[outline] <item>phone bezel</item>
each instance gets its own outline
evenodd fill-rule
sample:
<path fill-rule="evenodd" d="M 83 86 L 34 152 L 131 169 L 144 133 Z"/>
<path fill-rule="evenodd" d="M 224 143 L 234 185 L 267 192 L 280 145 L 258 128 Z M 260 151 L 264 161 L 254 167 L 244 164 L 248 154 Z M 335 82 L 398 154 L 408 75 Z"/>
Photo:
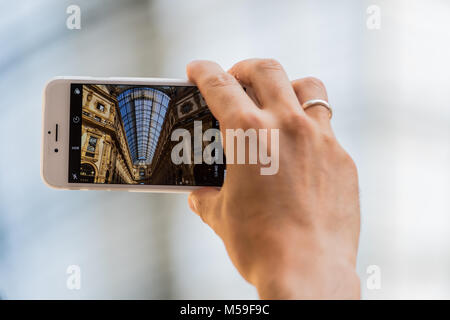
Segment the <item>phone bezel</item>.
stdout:
<path fill-rule="evenodd" d="M 55 77 L 48 81 L 44 88 L 43 96 L 42 127 L 41 170 L 41 175 L 42 179 L 47 186 L 58 189 L 81 190 L 112 190 L 136 192 L 150 192 L 183 193 L 192 191 L 201 187 L 198 186 L 139 185 L 115 184 L 68 183 L 69 149 L 70 117 L 70 84 L 118 84 L 141 85 L 160 85 L 195 86 L 187 80 L 181 79 L 150 78 L 100 77 Z M 58 141 L 56 141 L 54 132 L 57 123 L 58 125 Z M 49 130 L 53 133 L 48 134 Z M 53 151 L 57 148 L 58 152 Z"/>

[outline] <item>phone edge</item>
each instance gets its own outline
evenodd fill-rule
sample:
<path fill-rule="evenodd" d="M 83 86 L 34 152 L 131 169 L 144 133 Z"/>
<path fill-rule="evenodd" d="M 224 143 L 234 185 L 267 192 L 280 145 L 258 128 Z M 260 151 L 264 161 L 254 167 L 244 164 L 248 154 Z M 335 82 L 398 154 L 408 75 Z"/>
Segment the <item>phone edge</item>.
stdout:
<path fill-rule="evenodd" d="M 70 83 L 111 83 L 115 84 L 119 83 L 128 84 L 168 85 L 196 86 L 186 79 L 166 78 L 138 77 L 118 77 L 64 76 L 56 76 L 51 78 L 45 83 L 43 91 L 42 106 L 41 133 L 41 147 L 40 172 L 41 178 L 45 185 L 56 190 L 87 190 L 110 191 L 123 191 L 134 192 L 157 193 L 188 193 L 192 191 L 206 186 L 186 186 L 164 185 L 138 185 L 131 187 L 133 185 L 115 185 L 77 184 L 77 186 L 72 186 L 67 182 L 62 185 L 56 185 L 50 182 L 46 177 L 44 171 L 45 134 L 45 124 L 47 96 L 47 91 L 50 85 L 55 81 L 64 80 Z M 211 186 L 215 188 L 221 188 L 217 186 Z"/>

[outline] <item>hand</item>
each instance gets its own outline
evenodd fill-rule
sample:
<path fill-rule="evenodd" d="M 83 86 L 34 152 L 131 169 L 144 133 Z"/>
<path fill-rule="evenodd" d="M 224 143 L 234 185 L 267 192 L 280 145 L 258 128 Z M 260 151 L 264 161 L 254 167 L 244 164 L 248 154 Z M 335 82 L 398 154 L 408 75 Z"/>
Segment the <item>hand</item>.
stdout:
<path fill-rule="evenodd" d="M 319 105 L 303 110 L 301 104 L 310 99 L 327 99 L 326 89 L 320 81 L 314 78 L 305 78 L 290 82 L 282 66 L 274 60 L 250 59 L 238 63 L 225 73 L 218 64 L 207 61 L 194 61 L 187 66 L 187 73 L 190 80 L 198 86 L 212 113 L 219 121 L 223 135 L 225 129 L 250 128 L 279 129 L 279 172 L 273 175 L 261 175 L 259 170 L 262 165 L 240 164 L 227 165 L 227 174 L 222 188 L 200 188 L 189 195 L 189 205 L 221 238 L 233 263 L 244 278 L 256 287 L 261 298 L 279 299 L 333 299 L 360 298 L 359 280 L 355 268 L 358 244 L 360 220 L 357 171 L 354 162 L 338 143 L 331 128 L 328 109 Z M 252 89 L 255 99 L 251 99 L 242 86 Z"/>

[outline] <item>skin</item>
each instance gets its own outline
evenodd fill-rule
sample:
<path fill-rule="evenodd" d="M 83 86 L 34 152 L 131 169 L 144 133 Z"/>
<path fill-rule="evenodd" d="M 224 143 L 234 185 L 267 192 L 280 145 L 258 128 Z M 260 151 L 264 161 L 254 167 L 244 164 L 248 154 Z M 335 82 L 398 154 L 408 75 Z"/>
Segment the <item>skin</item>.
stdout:
<path fill-rule="evenodd" d="M 260 175 L 260 165 L 237 164 L 227 165 L 227 173 L 222 189 L 209 187 L 196 190 L 189 195 L 189 205 L 216 233 L 223 241 L 230 258 L 237 269 L 246 280 L 255 286 L 261 299 L 358 299 L 360 295 L 359 279 L 355 271 L 360 225 L 360 216 L 357 169 L 352 159 L 337 141 L 330 124 L 329 110 L 321 105 L 302 110 L 301 104 L 311 99 L 327 99 L 326 89 L 320 80 L 313 78 L 304 78 L 290 82 L 283 68 L 277 61 L 269 59 L 250 59 L 239 62 L 226 72 L 216 63 L 209 61 L 193 61 L 187 67 L 187 74 L 190 80 L 198 86 L 214 116 L 219 120 L 223 137 L 225 129 L 274 128 L 279 129 L 279 172 L 274 175 Z M 253 99 L 242 87 L 251 88 Z"/>

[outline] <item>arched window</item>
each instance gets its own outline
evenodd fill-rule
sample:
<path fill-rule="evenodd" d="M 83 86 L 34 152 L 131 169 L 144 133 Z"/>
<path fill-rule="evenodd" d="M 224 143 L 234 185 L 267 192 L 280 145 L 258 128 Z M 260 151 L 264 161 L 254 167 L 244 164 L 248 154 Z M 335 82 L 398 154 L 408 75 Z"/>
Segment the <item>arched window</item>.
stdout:
<path fill-rule="evenodd" d="M 82 182 L 89 183 L 94 183 L 95 177 L 95 169 L 91 164 L 87 163 L 82 163 L 80 167 L 80 179 L 82 179 Z"/>

